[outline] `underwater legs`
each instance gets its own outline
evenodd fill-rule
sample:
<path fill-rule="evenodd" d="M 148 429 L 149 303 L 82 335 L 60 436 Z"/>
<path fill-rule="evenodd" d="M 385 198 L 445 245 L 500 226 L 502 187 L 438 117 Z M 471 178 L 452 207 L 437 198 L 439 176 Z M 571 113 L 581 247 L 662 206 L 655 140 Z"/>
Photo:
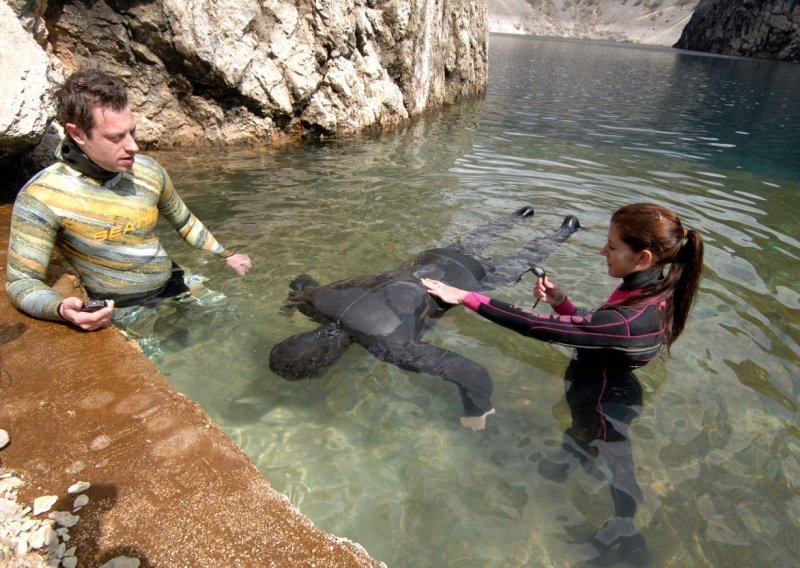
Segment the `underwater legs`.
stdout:
<path fill-rule="evenodd" d="M 534 215 L 534 209 L 530 206 L 523 206 L 510 215 L 498 218 L 490 222 L 475 229 L 464 237 L 447 247 L 471 256 L 477 256 L 498 237 L 510 229 L 517 223 L 524 219 Z"/>
<path fill-rule="evenodd" d="M 399 344 L 376 342 L 368 349 L 372 354 L 382 360 L 403 369 L 437 376 L 456 385 L 460 394 L 465 415 L 461 421 L 465 428 L 481 431 L 485 426 L 486 417 L 494 412 L 490 398 L 493 388 L 493 383 L 486 368 L 479 364 L 458 354 L 427 344 L 414 341 L 405 343 Z"/>

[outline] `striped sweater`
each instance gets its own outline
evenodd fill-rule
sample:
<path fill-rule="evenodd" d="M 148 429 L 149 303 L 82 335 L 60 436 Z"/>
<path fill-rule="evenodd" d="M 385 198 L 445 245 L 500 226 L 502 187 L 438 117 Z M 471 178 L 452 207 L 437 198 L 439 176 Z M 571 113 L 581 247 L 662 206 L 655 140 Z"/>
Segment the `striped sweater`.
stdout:
<path fill-rule="evenodd" d="M 60 320 L 57 309 L 62 298 L 44 282 L 54 248 L 74 267 L 90 297 L 145 296 L 158 292 L 170 277 L 172 262 L 153 231 L 160 213 L 192 247 L 223 255 L 225 250 L 181 200 L 164 168 L 147 156 L 137 155 L 132 171 L 114 174 L 100 170 L 81 153 L 76 156 L 76 147 L 66 139 L 57 152 L 59 161 L 39 173 L 26 184 L 18 195 L 12 213 L 6 288 L 13 304 L 29 315 L 43 319 Z"/>

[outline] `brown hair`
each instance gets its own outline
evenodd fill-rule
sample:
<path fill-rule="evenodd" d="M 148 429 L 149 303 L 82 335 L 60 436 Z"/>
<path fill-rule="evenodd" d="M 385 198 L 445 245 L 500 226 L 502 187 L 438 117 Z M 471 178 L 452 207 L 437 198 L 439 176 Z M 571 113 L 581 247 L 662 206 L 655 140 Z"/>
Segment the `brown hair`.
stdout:
<path fill-rule="evenodd" d="M 72 123 L 79 127 L 88 135 L 94 126 L 93 110 L 98 107 L 111 109 L 115 111 L 123 111 L 128 105 L 127 87 L 118 78 L 97 69 L 87 69 L 74 72 L 57 93 L 57 119 L 64 127 L 68 123 Z"/>
<path fill-rule="evenodd" d="M 622 240 L 635 252 L 649 250 L 653 255 L 653 268 L 664 268 L 670 265 L 665 278 L 657 281 L 644 289 L 644 295 L 631 300 L 635 302 L 656 298 L 667 301 L 664 315 L 665 333 L 665 349 L 668 354 L 671 345 L 683 331 L 691 307 L 698 292 L 703 263 L 704 247 L 701 235 L 695 230 L 687 230 L 674 212 L 659 205 L 648 203 L 637 203 L 622 207 L 612 215 L 611 224 L 615 226 Z"/>

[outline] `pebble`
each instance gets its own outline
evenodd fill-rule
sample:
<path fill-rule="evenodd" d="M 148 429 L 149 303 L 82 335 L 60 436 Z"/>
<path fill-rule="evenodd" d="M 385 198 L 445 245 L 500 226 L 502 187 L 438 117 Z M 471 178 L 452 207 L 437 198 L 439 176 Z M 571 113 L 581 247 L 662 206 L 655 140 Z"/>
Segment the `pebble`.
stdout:
<path fill-rule="evenodd" d="M 50 495 L 52 496 L 43 496 L 39 497 L 34 500 L 33 509 L 33 514 L 36 515 L 46 512 L 50 510 L 57 500 L 57 496 Z"/>
<path fill-rule="evenodd" d="M 65 511 L 55 511 L 57 512 L 49 513 L 48 517 L 56 521 L 59 525 L 63 527 L 70 528 L 74 526 L 79 520 L 79 516 L 75 515 Z"/>
<path fill-rule="evenodd" d="M 84 481 L 80 481 L 68 487 L 68 493 L 72 494 L 81 493 L 85 491 L 91 487 L 90 483 Z"/>
<path fill-rule="evenodd" d="M 0 429 L 0 450 L 4 447 L 9 443 L 10 439 L 7 431 L 3 429 Z"/>
<path fill-rule="evenodd" d="M 29 544 L 32 549 L 39 549 L 46 543 L 50 544 L 53 540 L 53 529 L 48 525 L 42 525 L 29 536 Z"/>
<path fill-rule="evenodd" d="M 89 498 L 86 494 L 81 494 L 74 500 L 73 507 L 74 510 L 78 510 L 84 506 L 89 502 Z"/>

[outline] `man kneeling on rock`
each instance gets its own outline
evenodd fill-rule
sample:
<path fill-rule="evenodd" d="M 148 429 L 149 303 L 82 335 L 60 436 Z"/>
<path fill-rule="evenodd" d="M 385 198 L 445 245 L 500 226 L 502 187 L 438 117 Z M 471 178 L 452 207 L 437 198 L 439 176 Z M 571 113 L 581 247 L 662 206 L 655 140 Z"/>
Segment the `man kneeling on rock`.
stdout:
<path fill-rule="evenodd" d="M 58 119 L 67 132 L 56 153 L 57 162 L 35 175 L 18 194 L 12 213 L 6 288 L 13 304 L 27 314 L 42 319 L 67 321 L 85 330 L 96 330 L 110 323 L 115 308 L 175 296 L 189 290 L 183 281 L 183 272 L 169 257 L 153 231 L 160 213 L 191 246 L 219 256 L 239 275 L 245 275 L 252 266 L 251 258 L 225 249 L 187 207 L 176 192 L 165 169 L 149 157 L 137 154 L 134 118 L 128 102 L 127 89 L 119 79 L 97 70 L 84 70 L 72 75 L 58 93 Z M 63 298 L 44 282 L 54 247 L 78 274 L 90 299 L 106 301 L 95 311 L 79 297 Z"/>

